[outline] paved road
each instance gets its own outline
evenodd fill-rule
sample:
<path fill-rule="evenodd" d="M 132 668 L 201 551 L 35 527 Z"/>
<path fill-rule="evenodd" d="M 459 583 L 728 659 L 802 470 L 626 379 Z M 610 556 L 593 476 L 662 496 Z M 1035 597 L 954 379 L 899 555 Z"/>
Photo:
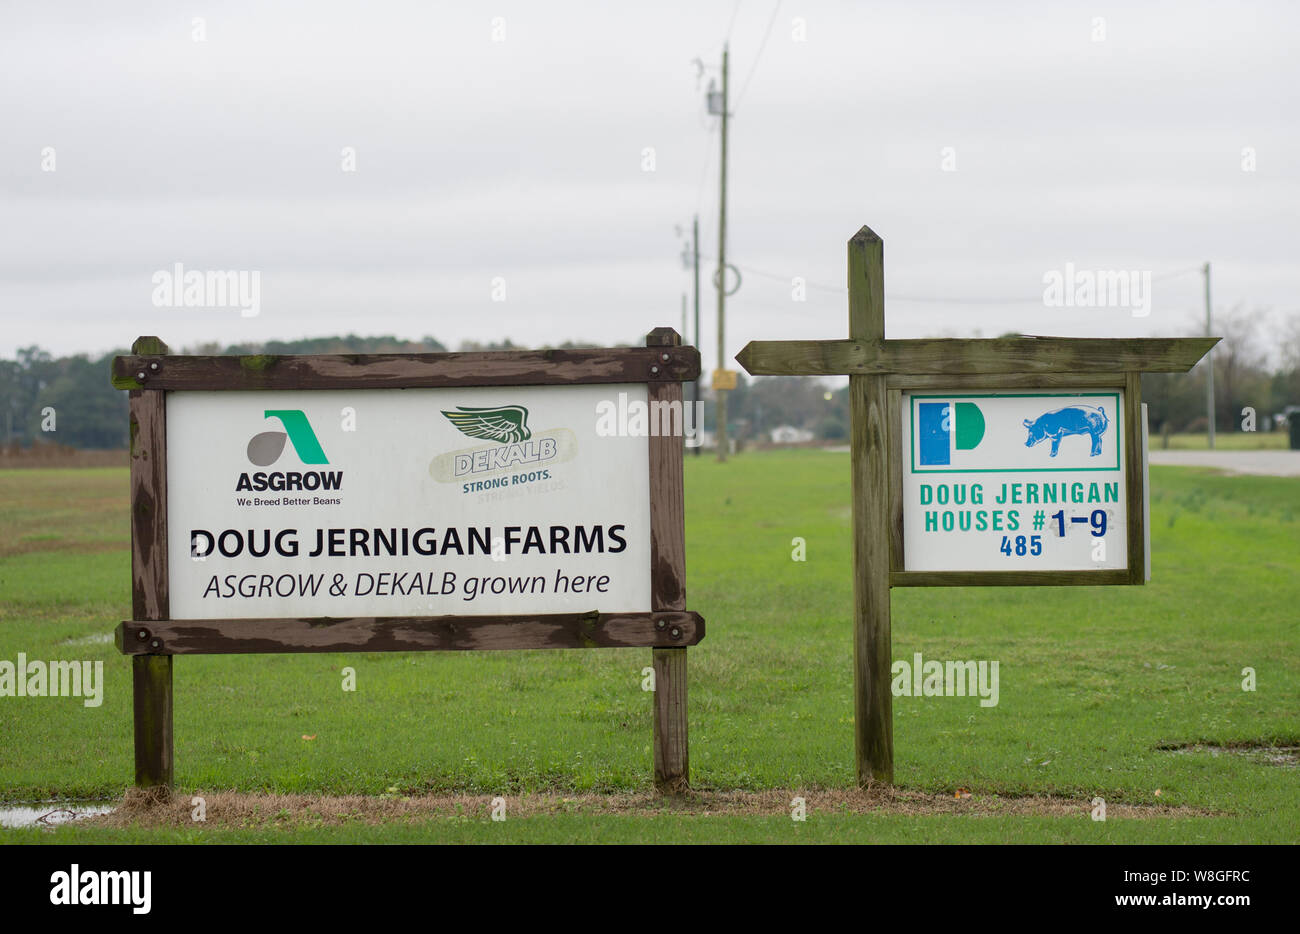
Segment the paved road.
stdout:
<path fill-rule="evenodd" d="M 1155 465 L 1200 466 L 1216 468 L 1233 473 L 1280 476 L 1300 476 L 1300 451 L 1261 450 L 1257 451 L 1197 451 L 1152 449 L 1149 454 L 1150 463 Z M 1158 445 L 1158 439 L 1153 437 L 1152 442 Z"/>

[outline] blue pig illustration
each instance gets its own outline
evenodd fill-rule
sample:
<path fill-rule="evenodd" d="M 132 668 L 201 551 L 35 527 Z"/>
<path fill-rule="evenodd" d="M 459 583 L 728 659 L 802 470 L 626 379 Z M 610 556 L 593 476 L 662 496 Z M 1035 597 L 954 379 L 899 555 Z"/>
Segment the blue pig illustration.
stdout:
<path fill-rule="evenodd" d="M 1086 434 L 1091 436 L 1091 457 L 1099 456 L 1102 451 L 1102 437 L 1108 426 L 1108 416 L 1102 407 L 1079 404 L 1046 413 L 1031 421 L 1026 419 L 1022 422 L 1028 430 L 1027 447 L 1031 447 L 1048 438 L 1052 439 L 1050 456 L 1056 457 L 1063 437 L 1076 434 Z"/>

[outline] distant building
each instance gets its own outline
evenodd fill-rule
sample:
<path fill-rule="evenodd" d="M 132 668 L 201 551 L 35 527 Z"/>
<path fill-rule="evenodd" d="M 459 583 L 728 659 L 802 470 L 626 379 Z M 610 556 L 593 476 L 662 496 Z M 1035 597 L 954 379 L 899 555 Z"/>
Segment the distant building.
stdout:
<path fill-rule="evenodd" d="M 771 442 L 777 444 L 800 443 L 814 440 L 816 434 L 812 431 L 788 425 L 783 425 L 771 430 Z"/>

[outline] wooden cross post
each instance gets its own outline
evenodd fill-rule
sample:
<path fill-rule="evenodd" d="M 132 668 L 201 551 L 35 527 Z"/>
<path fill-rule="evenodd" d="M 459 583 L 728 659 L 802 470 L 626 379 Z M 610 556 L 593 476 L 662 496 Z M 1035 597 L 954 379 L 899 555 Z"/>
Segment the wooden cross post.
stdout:
<path fill-rule="evenodd" d="M 129 394 L 130 430 L 130 479 L 132 491 L 133 621 L 167 620 L 170 615 L 168 573 L 165 397 L 162 391 L 132 389 Z M 171 788 L 174 780 L 173 757 L 173 656 L 169 654 L 135 654 L 132 659 L 135 754 L 135 784 L 143 788 L 160 787 Z M 167 346 L 157 337 L 139 337 L 132 346 L 133 355 L 167 355 Z"/>
<path fill-rule="evenodd" d="M 884 373 L 850 374 L 854 603 L 855 758 L 859 784 L 893 781 L 892 696 L 890 692 L 891 628 L 889 572 L 889 517 L 887 402 L 886 379 Z M 883 241 L 865 227 L 849 243 L 849 339 L 868 345 L 883 345 L 885 335 L 883 293 Z"/>
<path fill-rule="evenodd" d="M 1139 430 L 1141 372 L 1183 372 L 1190 369 L 1219 338 L 1084 339 L 1018 336 L 1011 338 L 968 340 L 947 339 L 885 340 L 883 288 L 883 240 L 865 225 L 848 243 L 849 340 L 750 342 L 735 359 L 752 375 L 849 375 L 851 408 L 852 509 L 854 570 L 855 740 L 858 784 L 893 783 L 890 586 L 1080 584 L 1140 584 L 1145 580 L 1142 466 Z M 1046 387 L 1123 389 L 1123 411 L 1115 413 L 1126 429 L 1127 568 L 1113 570 L 909 571 L 904 567 L 900 393 L 913 390 L 1009 390 Z"/>

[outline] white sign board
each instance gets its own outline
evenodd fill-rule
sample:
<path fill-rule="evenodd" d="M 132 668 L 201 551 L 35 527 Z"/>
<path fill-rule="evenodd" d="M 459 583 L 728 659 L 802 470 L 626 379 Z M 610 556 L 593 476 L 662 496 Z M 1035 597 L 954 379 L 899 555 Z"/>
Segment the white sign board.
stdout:
<path fill-rule="evenodd" d="M 1083 391 L 1012 390 L 980 393 L 920 391 L 902 393 L 902 422 L 904 568 L 908 571 L 1087 571 L 1128 567 L 1123 408 L 1122 389 Z"/>
<path fill-rule="evenodd" d="M 485 616 L 574 612 L 651 611 L 648 438 L 613 434 L 597 412 L 621 394 L 627 410 L 646 406 L 646 385 L 574 386 L 358 390 L 173 392 L 166 397 L 170 612 L 173 619 L 462 615 Z"/>

